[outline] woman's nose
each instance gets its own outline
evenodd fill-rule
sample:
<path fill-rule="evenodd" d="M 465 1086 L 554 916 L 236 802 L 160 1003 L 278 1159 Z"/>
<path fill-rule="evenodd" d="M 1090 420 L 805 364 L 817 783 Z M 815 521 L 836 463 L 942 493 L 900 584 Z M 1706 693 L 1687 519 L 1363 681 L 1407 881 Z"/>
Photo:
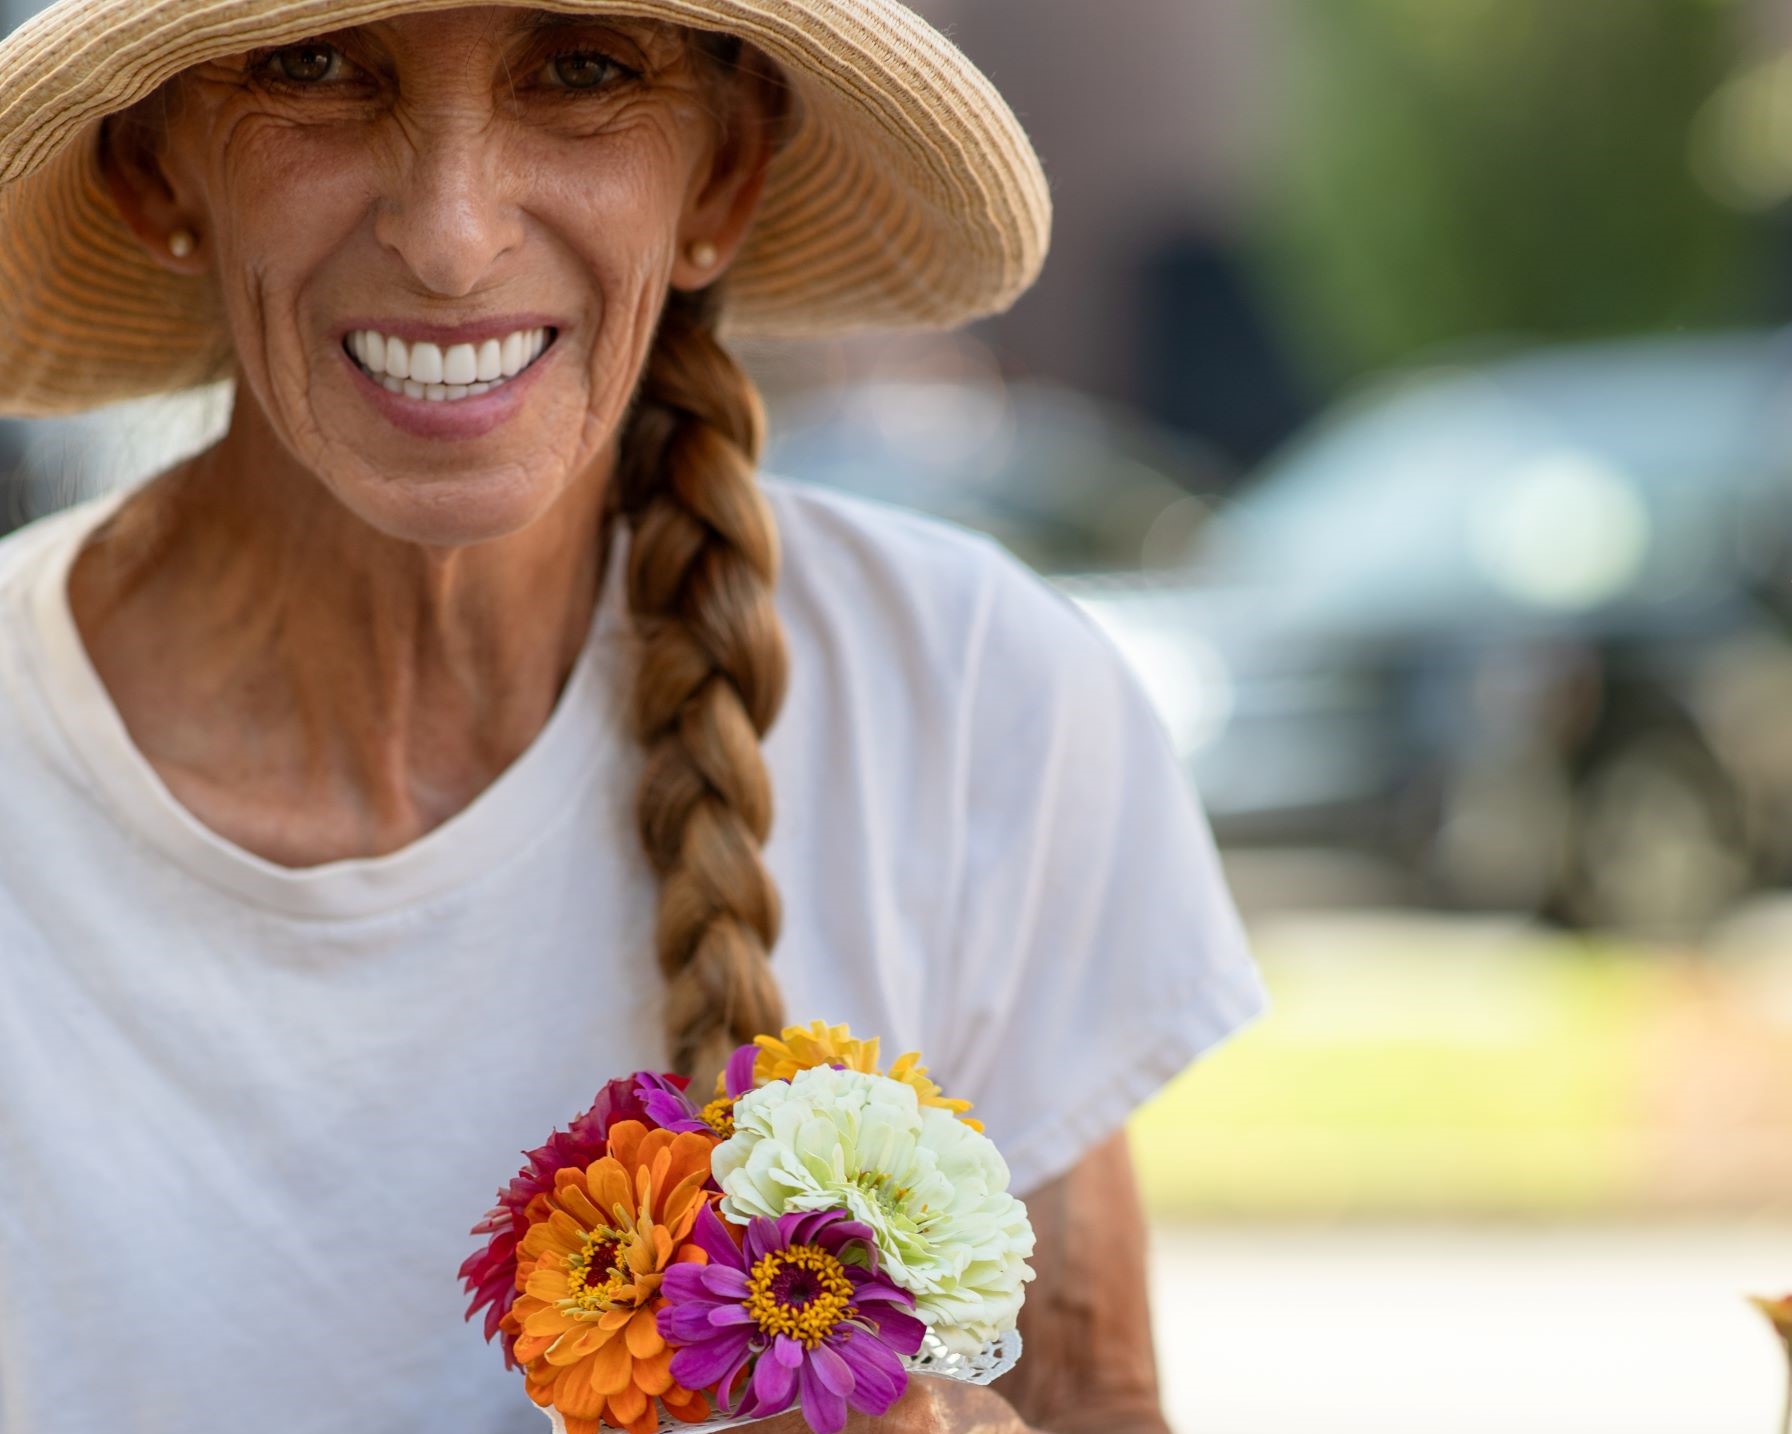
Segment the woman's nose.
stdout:
<path fill-rule="evenodd" d="M 411 146 L 407 166 L 391 194 L 379 205 L 375 223 L 376 238 L 402 259 L 423 287 L 436 296 L 459 298 L 476 290 L 503 257 L 521 244 L 524 222 L 506 181 L 498 140 L 486 129 L 468 127 L 419 135 Z"/>

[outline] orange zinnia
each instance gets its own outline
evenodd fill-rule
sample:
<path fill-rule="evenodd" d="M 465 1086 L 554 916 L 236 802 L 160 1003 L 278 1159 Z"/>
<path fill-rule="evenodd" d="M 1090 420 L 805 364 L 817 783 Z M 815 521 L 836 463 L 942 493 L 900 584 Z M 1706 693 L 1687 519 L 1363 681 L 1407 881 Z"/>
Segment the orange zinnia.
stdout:
<path fill-rule="evenodd" d="M 657 1426 L 656 1398 L 674 1418 L 694 1422 L 709 1417 L 709 1404 L 703 1394 L 680 1387 L 669 1374 L 673 1353 L 657 1332 L 663 1273 L 674 1262 L 707 1262 L 704 1250 L 688 1240 L 698 1214 L 714 1196 L 706 1190 L 715 1138 L 690 1132 L 676 1134 L 627 1120 L 610 1129 L 607 1154 L 584 1169 L 566 1168 L 556 1174 L 554 1192 L 531 1203 L 532 1223 L 520 1246 L 517 1281 L 521 1294 L 503 1320 L 516 1331 L 516 1358 L 523 1364 L 528 1394 L 539 1406 L 558 1409 L 570 1434 L 597 1434 L 602 1422 L 635 1434 L 650 1434 Z"/>

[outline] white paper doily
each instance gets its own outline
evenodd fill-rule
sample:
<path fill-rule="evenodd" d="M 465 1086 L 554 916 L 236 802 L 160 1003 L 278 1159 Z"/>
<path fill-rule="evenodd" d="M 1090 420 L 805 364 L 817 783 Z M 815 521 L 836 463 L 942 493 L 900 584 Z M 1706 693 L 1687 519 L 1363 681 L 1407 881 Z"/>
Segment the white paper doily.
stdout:
<path fill-rule="evenodd" d="M 1011 1331 L 972 1356 L 950 1353 L 934 1334 L 928 1332 L 920 1352 L 904 1361 L 912 1372 L 946 1378 L 977 1385 L 987 1385 L 1014 1367 L 1023 1351 L 1019 1331 Z M 733 1429 L 761 1421 L 752 1419 L 716 1417 L 698 1424 L 682 1423 L 662 1414 L 658 1434 L 677 1434 L 681 1431 L 719 1431 Z M 550 1419 L 554 1434 L 567 1434 L 564 1420 L 557 1410 L 544 1410 Z M 790 1412 L 801 1412 L 798 1404 Z"/>

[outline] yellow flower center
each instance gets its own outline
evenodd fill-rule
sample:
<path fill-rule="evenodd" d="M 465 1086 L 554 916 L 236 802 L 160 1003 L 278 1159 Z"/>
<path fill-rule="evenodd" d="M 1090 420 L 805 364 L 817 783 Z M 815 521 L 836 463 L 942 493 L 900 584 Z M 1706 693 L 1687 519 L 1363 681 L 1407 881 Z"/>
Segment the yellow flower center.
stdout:
<path fill-rule="evenodd" d="M 590 1313 L 599 1313 L 612 1308 L 616 1299 L 629 1282 L 623 1268 L 629 1233 L 609 1227 L 600 1227 L 583 1233 L 582 1249 L 568 1259 L 566 1273 L 569 1294 L 562 1308 Z"/>
<path fill-rule="evenodd" d="M 764 1255 L 753 1267 L 749 1276 L 750 1293 L 743 1306 L 767 1335 L 786 1335 L 809 1349 L 817 1347 L 842 1319 L 853 1319 L 858 1312 L 851 1303 L 852 1285 L 840 1261 L 817 1245 L 798 1245 Z"/>
<path fill-rule="evenodd" d="M 732 1138 L 734 1131 L 734 1121 L 733 1114 L 734 1098 L 723 1095 L 712 1100 L 704 1106 L 700 1113 L 700 1118 L 717 1134 L 724 1139 Z"/>

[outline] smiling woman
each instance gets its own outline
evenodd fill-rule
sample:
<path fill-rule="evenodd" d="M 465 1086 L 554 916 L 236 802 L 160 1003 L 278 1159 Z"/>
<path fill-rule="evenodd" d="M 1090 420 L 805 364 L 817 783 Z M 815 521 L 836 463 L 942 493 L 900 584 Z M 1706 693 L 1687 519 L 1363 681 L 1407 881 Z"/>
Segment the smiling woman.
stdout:
<path fill-rule="evenodd" d="M 475 9 L 396 17 L 294 44 L 220 57 L 191 67 L 108 126 L 102 154 L 109 191 L 125 221 L 147 246 L 179 231 L 196 237 L 168 266 L 195 279 L 214 273 L 240 376 L 268 433 L 240 439 L 258 448 L 269 437 L 334 500 L 324 510 L 406 542 L 464 546 L 523 530 L 601 464 L 618 433 L 668 288 L 696 290 L 739 245 L 762 185 L 781 102 L 774 77 L 727 36 L 696 43 L 666 24 Z M 454 441 L 453 464 L 415 439 Z"/>
<path fill-rule="evenodd" d="M 564 0 L 551 9 L 384 0 L 63 0 L 0 45 L 0 413 L 52 414 L 231 377 L 234 414 L 218 444 L 147 483 L 35 525 L 0 549 L 0 1423 L 71 1431 L 267 1422 L 288 1430 L 516 1429 L 531 1414 L 496 1360 L 471 1359 L 454 1282 L 466 1223 L 522 1133 L 562 1120 L 607 1072 L 666 1065 L 702 1076 L 791 1007 L 928 1051 L 940 1079 L 976 1104 L 1034 1210 L 1038 1274 L 1022 1324 L 1034 1351 L 1000 1395 L 921 1380 L 880 1425 L 894 1430 L 1158 1427 L 1137 1207 L 1120 1124 L 1137 1101 L 1258 1010 L 1262 998 L 1204 827 L 1146 698 L 1093 626 L 991 544 L 939 523 L 759 475 L 761 407 L 722 337 L 958 324 L 1011 303 L 1043 261 L 1049 207 L 1036 159 L 1002 101 L 945 40 L 891 0 Z"/>

